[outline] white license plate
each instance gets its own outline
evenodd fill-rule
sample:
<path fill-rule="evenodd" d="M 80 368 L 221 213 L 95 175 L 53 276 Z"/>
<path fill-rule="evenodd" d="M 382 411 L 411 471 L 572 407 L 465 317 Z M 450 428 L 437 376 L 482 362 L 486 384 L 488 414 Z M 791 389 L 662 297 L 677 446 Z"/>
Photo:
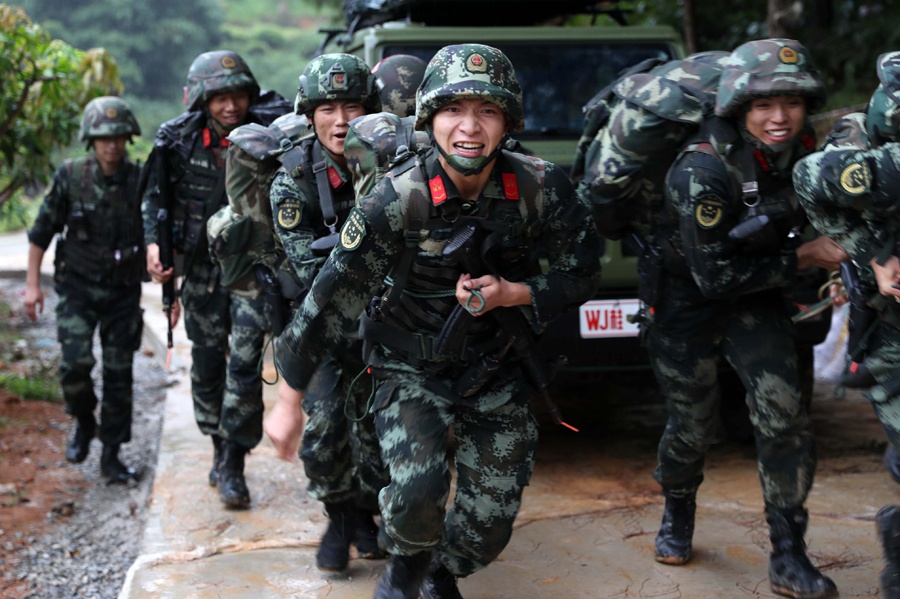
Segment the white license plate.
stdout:
<path fill-rule="evenodd" d="M 637 313 L 640 308 L 640 301 L 636 299 L 621 299 L 617 300 L 592 300 L 580 306 L 579 310 L 580 334 L 582 338 L 632 337 L 639 335 L 639 328 L 637 323 L 629 322 L 628 317 Z"/>

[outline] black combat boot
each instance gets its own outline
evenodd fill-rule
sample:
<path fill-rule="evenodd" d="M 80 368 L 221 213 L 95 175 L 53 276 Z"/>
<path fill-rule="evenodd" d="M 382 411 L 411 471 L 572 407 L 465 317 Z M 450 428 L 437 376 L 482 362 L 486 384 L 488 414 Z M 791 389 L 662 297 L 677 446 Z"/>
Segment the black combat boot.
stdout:
<path fill-rule="evenodd" d="M 218 470 L 218 484 L 220 500 L 229 508 L 242 509 L 249 507 L 251 501 L 244 475 L 244 462 L 248 449 L 236 443 L 226 440 L 222 440 L 221 460 Z"/>
<path fill-rule="evenodd" d="M 391 555 L 384 571 L 375 590 L 374 599 L 418 599 L 422 583 L 428 570 L 428 566 L 431 558 L 431 552 L 425 551 L 411 556 Z"/>
<path fill-rule="evenodd" d="M 804 538 L 808 521 L 808 512 L 803 508 L 780 510 L 768 508 L 765 515 L 769 526 L 773 551 L 770 557 L 769 578 L 772 590 L 777 594 L 798 599 L 824 599 L 838 596 L 836 587 L 833 581 L 819 572 L 812 564 L 807 556 Z"/>
<path fill-rule="evenodd" d="M 695 519 L 697 487 L 690 487 L 686 489 L 672 490 L 664 490 L 665 498 L 665 506 L 661 524 L 655 543 L 655 558 L 657 562 L 673 565 L 681 565 L 686 563 L 692 558 L 692 540 Z"/>
<path fill-rule="evenodd" d="M 435 553 L 429 565 L 428 571 L 421 586 L 421 595 L 422 599 L 464 599 L 457 588 L 457 579 L 444 565 L 438 556 Z"/>
<path fill-rule="evenodd" d="M 378 526 L 375 522 L 373 513 L 363 509 L 358 509 L 356 526 L 352 542 L 361 558 L 366 559 L 382 559 L 386 557 L 386 553 L 378 544 L 378 536 L 379 530 Z"/>
<path fill-rule="evenodd" d="M 900 506 L 894 505 L 889 505 L 881 508 L 876 516 L 876 527 L 879 539 L 884 553 L 885 565 L 880 577 L 883 599 L 900 599 Z"/>
<path fill-rule="evenodd" d="M 317 567 L 324 571 L 342 571 L 346 569 L 349 561 L 349 550 L 357 524 L 357 509 L 353 501 L 347 501 L 324 504 L 329 520 L 327 529 L 321 540 L 317 555 Z"/>
<path fill-rule="evenodd" d="M 104 444 L 100 462 L 101 473 L 104 477 L 108 478 L 110 483 L 125 483 L 134 476 L 135 472 L 133 469 L 126 467 L 118 458 L 119 448 L 119 444 Z"/>
<path fill-rule="evenodd" d="M 67 460 L 71 463 L 80 463 L 84 461 L 88 455 L 91 442 L 96 432 L 97 424 L 93 414 L 77 417 L 75 429 L 71 438 L 67 445 L 65 454 Z"/>
<path fill-rule="evenodd" d="M 223 451 L 223 440 L 220 436 L 213 434 L 211 437 L 214 450 L 213 461 L 212 467 L 208 475 L 209 486 L 216 487 L 219 479 L 219 468 L 221 464 Z"/>

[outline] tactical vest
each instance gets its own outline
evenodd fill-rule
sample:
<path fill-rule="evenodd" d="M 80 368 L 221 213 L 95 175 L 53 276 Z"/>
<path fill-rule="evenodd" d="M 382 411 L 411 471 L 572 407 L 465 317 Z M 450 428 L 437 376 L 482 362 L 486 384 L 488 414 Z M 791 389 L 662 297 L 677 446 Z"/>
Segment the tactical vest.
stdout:
<path fill-rule="evenodd" d="M 194 140 L 193 148 L 187 160 L 183 164 L 184 173 L 176 188 L 175 193 L 173 230 L 174 234 L 173 241 L 176 251 L 185 254 L 191 254 L 206 245 L 206 222 L 215 211 L 226 203 L 226 196 L 224 192 L 224 167 L 217 166 L 217 160 L 213 149 L 202 144 L 202 136 L 198 134 Z M 211 197 L 215 191 L 218 197 Z"/>
<path fill-rule="evenodd" d="M 725 164 L 732 188 L 732 196 L 741 202 L 741 225 L 763 215 L 768 219 L 770 228 L 760 242 L 746 245 L 745 252 L 766 255 L 780 250 L 791 234 L 798 234 L 808 220 L 796 196 L 791 179 L 790 166 L 786 172 L 777 172 L 760 150 L 754 148 L 740 136 L 736 126 L 729 120 L 714 117 L 705 121 L 699 135 L 684 146 L 680 155 L 689 152 L 702 152 L 713 156 Z M 668 200 L 662 222 L 670 234 L 658 236 L 667 269 L 674 273 L 689 276 L 689 271 L 678 243 L 673 240 L 672 234 L 677 225 L 678 217 L 673 206 Z M 815 149 L 815 139 L 811 131 L 803 130 L 797 137 L 794 150 L 795 154 L 792 164 Z"/>
<path fill-rule="evenodd" d="M 69 210 L 59 259 L 62 271 L 75 273 L 91 282 L 122 286 L 140 282 L 146 270 L 146 263 L 140 202 L 137 191 L 141 167 L 129 162 L 125 163 L 125 178 L 121 185 L 108 185 L 98 180 L 102 175 L 95 158 L 91 156 L 64 162 L 69 185 Z"/>
<path fill-rule="evenodd" d="M 467 214 L 451 199 L 448 203 L 442 177 L 429 177 L 427 165 L 437 160 L 437 151 L 410 158 L 391 171 L 388 175 L 399 198 L 404 201 L 404 236 L 407 245 L 396 265 L 385 294 L 374 300 L 368 314 L 362 318 L 360 335 L 368 341 L 378 343 L 397 353 L 407 362 L 417 366 L 454 362 L 457 366 L 469 363 L 497 342 L 498 324 L 491 318 L 478 318 L 466 332 L 466 337 L 457 354 L 442 354 L 439 350 L 441 332 L 449 316 L 458 303 L 454 294 L 459 274 L 468 270 L 457 260 L 450 260 L 432 252 L 419 252 L 421 242 L 426 239 L 444 247 L 461 225 L 473 222 L 490 233 L 481 244 L 481 256 L 488 272 L 513 281 L 521 280 L 535 272 L 540 249 L 537 245 L 544 207 L 544 175 L 540 160 L 503 150 L 495 168 L 503 182 L 506 199 L 480 205 L 477 214 Z"/>

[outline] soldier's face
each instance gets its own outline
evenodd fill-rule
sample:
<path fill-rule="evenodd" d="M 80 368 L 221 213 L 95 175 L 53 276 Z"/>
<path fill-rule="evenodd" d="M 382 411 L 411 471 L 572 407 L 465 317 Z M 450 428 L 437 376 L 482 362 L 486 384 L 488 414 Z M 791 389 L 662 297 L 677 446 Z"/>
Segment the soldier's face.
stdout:
<path fill-rule="evenodd" d="M 748 132 L 766 145 L 773 145 L 786 142 L 794 138 L 802 130 L 806 115 L 806 104 L 803 96 L 778 96 L 767 98 L 758 98 L 751 101 L 745 117 L 745 124 Z"/>
<path fill-rule="evenodd" d="M 249 110 L 250 101 L 249 94 L 245 91 L 218 94 L 209 99 L 207 103 L 207 109 L 211 117 L 227 130 L 230 130 L 242 124 Z"/>
<path fill-rule="evenodd" d="M 109 175 L 114 174 L 122 162 L 125 152 L 126 144 L 129 136 L 125 135 L 120 136 L 100 137 L 93 139 L 93 145 L 95 154 L 104 174 Z"/>
<path fill-rule="evenodd" d="M 365 115 L 366 111 L 362 104 L 357 102 L 341 101 L 331 101 L 318 105 L 315 109 L 312 116 L 316 134 L 323 147 L 336 157 L 342 157 L 344 152 L 344 141 L 349 128 L 349 122 L 355 118 Z"/>
<path fill-rule="evenodd" d="M 435 114 L 432 121 L 432 128 L 435 141 L 448 154 L 455 154 L 465 158 L 475 158 L 488 155 L 498 147 L 507 129 L 507 121 L 504 112 L 495 104 L 486 100 L 470 98 L 453 101 L 441 107 Z"/>

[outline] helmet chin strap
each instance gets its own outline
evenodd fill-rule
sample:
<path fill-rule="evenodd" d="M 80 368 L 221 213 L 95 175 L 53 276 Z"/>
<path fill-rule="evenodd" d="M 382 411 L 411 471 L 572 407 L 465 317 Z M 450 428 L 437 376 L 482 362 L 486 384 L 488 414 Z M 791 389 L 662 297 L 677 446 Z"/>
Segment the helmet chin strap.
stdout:
<path fill-rule="evenodd" d="M 480 174 L 495 158 L 500 151 L 508 137 L 508 134 L 504 134 L 496 148 L 486 156 L 480 156 L 473 158 L 467 158 L 454 154 L 448 154 L 440 145 L 435 142 L 432 130 L 429 126 L 427 130 L 431 138 L 433 144 L 451 167 L 464 176 L 468 176 Z"/>

